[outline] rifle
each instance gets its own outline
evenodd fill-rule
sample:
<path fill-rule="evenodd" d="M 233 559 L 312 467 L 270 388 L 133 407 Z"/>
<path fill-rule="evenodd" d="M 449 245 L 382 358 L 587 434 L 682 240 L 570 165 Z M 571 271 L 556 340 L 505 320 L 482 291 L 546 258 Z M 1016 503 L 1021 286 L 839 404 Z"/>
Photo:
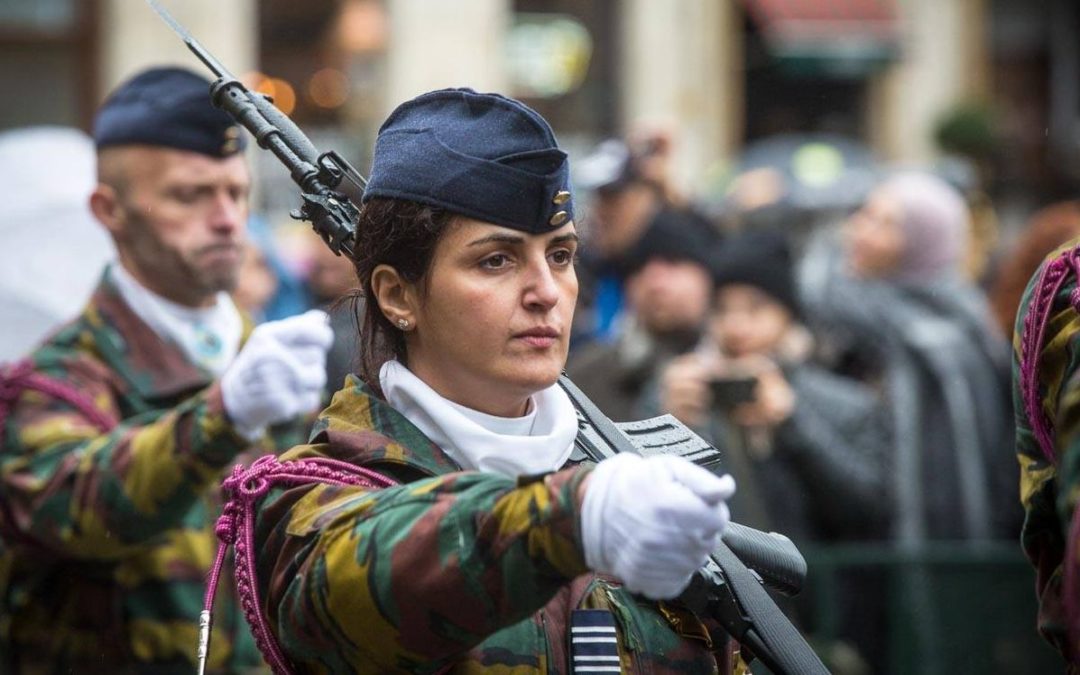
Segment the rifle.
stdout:
<path fill-rule="evenodd" d="M 351 256 L 359 215 L 358 209 L 346 193 L 338 190 L 345 178 L 362 191 L 366 183 L 360 173 L 335 151 L 320 153 L 299 127 L 275 106 L 269 96 L 251 91 L 236 78 L 155 0 L 146 0 L 151 6 L 216 77 L 210 88 L 212 104 L 226 112 L 251 133 L 260 147 L 271 151 L 288 169 L 293 180 L 301 189 L 302 205 L 290 214 L 294 219 L 311 222 L 315 230 L 336 255 L 344 252 Z"/>
<path fill-rule="evenodd" d="M 700 616 L 713 617 L 729 634 L 778 675 L 827 675 L 828 671 L 802 636 L 778 608 L 763 586 L 767 585 L 786 595 L 795 595 L 801 590 L 807 569 L 805 560 L 791 541 L 779 533 L 767 533 L 732 522 L 725 528 L 721 542 L 703 567 L 699 569 L 677 601 Z M 716 467 L 721 461 L 721 452 L 672 416 L 665 415 L 637 422 L 614 423 L 565 375 L 559 378 L 559 384 L 569 396 L 578 412 L 579 426 L 575 454 L 597 462 L 622 451 L 643 455 L 675 454 L 706 468 Z"/>
<path fill-rule="evenodd" d="M 800 592 L 807 565 L 795 546 L 784 536 L 730 523 L 710 560 L 697 573 L 678 601 L 701 616 L 712 616 L 735 638 L 778 675 L 829 675 L 825 667 L 764 590 L 763 582 L 788 595 Z M 309 221 L 334 253 L 352 254 L 359 217 L 358 208 L 348 194 L 338 189 L 345 178 L 362 190 L 367 181 L 335 151 L 320 153 L 306 135 L 264 95 L 248 90 L 155 0 L 146 0 L 216 77 L 210 87 L 210 100 L 248 130 L 261 148 L 269 150 L 284 164 L 301 190 L 302 206 L 290 214 L 292 218 Z M 670 415 L 616 426 L 565 375 L 558 380 L 578 410 L 579 430 L 573 459 L 599 461 L 620 451 L 641 454 L 675 453 L 707 468 L 719 464 L 720 452 Z M 204 632 L 209 632 L 208 616 Z"/>

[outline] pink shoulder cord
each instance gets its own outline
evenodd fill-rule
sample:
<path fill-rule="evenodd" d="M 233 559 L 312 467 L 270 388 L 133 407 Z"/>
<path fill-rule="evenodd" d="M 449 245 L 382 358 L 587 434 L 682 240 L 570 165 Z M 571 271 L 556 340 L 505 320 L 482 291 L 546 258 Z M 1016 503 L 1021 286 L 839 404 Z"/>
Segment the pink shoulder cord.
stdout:
<path fill-rule="evenodd" d="M 1039 446 L 1048 461 L 1055 462 L 1053 423 L 1043 411 L 1039 394 L 1039 368 L 1046 329 L 1050 319 L 1055 298 L 1071 272 L 1075 275 L 1080 267 L 1080 246 L 1065 252 L 1046 265 L 1033 292 L 1029 313 L 1025 318 L 1021 343 L 1020 367 L 1021 391 L 1026 413 Z M 1070 304 L 1080 313 L 1080 285 L 1070 293 Z"/>
<path fill-rule="evenodd" d="M 90 397 L 66 382 L 34 372 L 33 362 L 27 358 L 11 364 L 0 365 L 0 445 L 6 439 L 6 423 L 20 395 L 27 390 L 34 390 L 71 405 L 96 428 L 102 433 L 107 433 L 120 422 L 116 418 L 96 406 Z M 0 532 L 11 541 L 15 541 L 31 546 L 37 546 L 33 539 L 18 531 L 15 525 L 16 521 L 11 507 L 0 489 Z"/>
<path fill-rule="evenodd" d="M 213 603 L 226 553 L 230 545 L 235 547 L 235 576 L 240 603 L 253 634 L 257 646 L 276 675 L 288 675 L 292 669 L 273 634 L 263 613 L 257 587 L 254 541 L 255 516 L 259 504 L 271 488 L 277 485 L 298 485 L 317 483 L 339 486 L 358 486 L 375 489 L 396 485 L 395 481 L 374 471 L 329 458 L 314 458 L 280 462 L 273 454 L 258 458 L 247 470 L 241 465 L 235 466 L 231 474 L 222 484 L 227 501 L 215 527 L 220 543 L 209 577 L 203 610 L 200 614 L 200 630 L 198 650 L 198 674 L 203 675 L 208 657 Z"/>
<path fill-rule="evenodd" d="M 8 417 L 16 399 L 24 390 L 35 390 L 72 405 L 96 427 L 103 432 L 110 431 L 119 421 L 97 407 L 91 398 L 68 383 L 34 372 L 32 363 L 28 358 L 0 368 L 0 430 L 4 429 Z"/>
<path fill-rule="evenodd" d="M 1021 340 L 1020 373 L 1023 404 L 1034 435 L 1044 456 L 1049 462 L 1056 464 L 1053 422 L 1044 411 L 1039 394 L 1039 368 L 1046 329 L 1050 319 L 1054 301 L 1061 288 L 1071 273 L 1078 278 L 1078 287 L 1070 293 L 1069 302 L 1076 311 L 1080 313 L 1080 245 L 1066 251 L 1046 265 L 1035 288 L 1029 312 L 1025 318 Z M 1066 540 L 1062 588 L 1067 625 L 1069 659 L 1075 663 L 1080 647 L 1080 576 L 1077 568 L 1080 543 L 1080 509 L 1075 509 Z"/>

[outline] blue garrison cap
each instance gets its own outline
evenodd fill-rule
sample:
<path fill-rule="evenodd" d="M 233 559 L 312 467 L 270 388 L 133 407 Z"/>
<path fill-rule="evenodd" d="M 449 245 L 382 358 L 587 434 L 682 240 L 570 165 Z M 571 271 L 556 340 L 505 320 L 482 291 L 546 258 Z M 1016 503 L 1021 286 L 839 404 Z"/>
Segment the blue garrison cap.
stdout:
<path fill-rule="evenodd" d="M 225 112 L 213 107 L 209 95 L 210 81 L 188 70 L 174 67 L 159 67 L 146 70 L 126 81 L 110 94 L 97 113 L 93 131 L 95 143 L 98 148 L 134 144 L 161 146 L 196 152 L 218 158 L 231 156 L 244 148 L 245 138 L 236 122 Z"/>
<path fill-rule="evenodd" d="M 446 89 L 430 92 L 406 102 L 393 111 L 381 127 L 375 145 L 373 164 L 363 200 L 378 197 L 403 199 L 446 209 L 457 214 L 530 233 L 546 233 L 574 219 L 567 154 L 559 149 L 549 124 L 537 113 L 518 101 L 496 94 L 478 93 L 469 89 Z"/>

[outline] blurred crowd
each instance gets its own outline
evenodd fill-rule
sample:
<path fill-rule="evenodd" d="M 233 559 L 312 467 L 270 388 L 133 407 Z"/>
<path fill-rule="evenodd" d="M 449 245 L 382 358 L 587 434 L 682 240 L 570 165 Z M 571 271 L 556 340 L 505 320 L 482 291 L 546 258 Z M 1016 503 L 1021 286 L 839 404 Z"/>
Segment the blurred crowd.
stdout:
<path fill-rule="evenodd" d="M 760 529 L 785 533 L 802 548 L 856 542 L 886 542 L 915 550 L 929 542 L 1016 540 L 1021 523 L 1009 382 L 1011 325 L 1025 285 L 1047 252 L 1076 234 L 1076 205 L 1060 205 L 1035 220 L 1015 251 L 991 251 L 975 214 L 985 218 L 979 187 L 932 168 L 861 166 L 847 177 L 838 171 L 830 190 L 809 196 L 788 167 L 809 147 L 836 148 L 820 139 L 779 139 L 734 175 L 722 204 L 696 204 L 682 197 L 662 170 L 664 142 L 610 141 L 581 163 L 583 187 L 591 193 L 592 207 L 584 224 L 590 241 L 580 269 L 586 291 L 576 319 L 580 328 L 567 372 L 614 418 L 624 421 L 669 412 L 721 449 L 739 487 L 732 509 L 734 519 Z M 855 648 L 847 673 L 882 663 L 886 578 L 848 578 L 846 594 L 860 599 L 840 630 Z M 913 602 L 932 591 L 926 578 L 911 573 L 899 582 Z M 918 619 L 934 635 L 929 611 Z"/>
<path fill-rule="evenodd" d="M 584 224 L 588 242 L 579 267 L 584 289 L 568 372 L 617 421 L 670 412 L 727 452 L 734 472 L 743 475 L 737 511 L 749 523 L 807 541 L 876 538 L 910 541 L 1015 537 L 1020 509 L 1011 498 L 1014 480 L 1008 387 L 1011 325 L 1023 286 L 1045 254 L 1072 235 L 1061 229 L 1022 252 L 1026 261 L 1003 254 L 997 269 L 975 277 L 968 262 L 977 242 L 968 189 L 929 169 L 875 167 L 871 181 L 863 171 L 841 196 L 808 207 L 784 169 L 798 150 L 776 152 L 775 166 L 754 166 L 735 176 L 722 204 L 693 204 L 663 172 L 665 140 L 646 143 L 608 141 L 580 163 L 581 186 L 592 198 Z"/>
<path fill-rule="evenodd" d="M 567 373 L 601 408 L 618 423 L 670 413 L 720 449 L 739 489 L 730 507 L 734 521 L 789 536 L 800 548 L 856 542 L 888 542 L 903 547 L 943 541 L 1017 540 L 1021 522 L 1009 384 L 1012 324 L 1026 284 L 1047 253 L 1080 233 L 1080 202 L 1055 203 L 1034 215 L 1017 240 L 1004 248 L 995 230 L 993 210 L 976 178 L 932 167 L 891 167 L 853 158 L 827 182 L 808 187 L 791 169 L 811 153 L 841 153 L 835 139 L 766 139 L 733 168 L 721 198 L 698 202 L 669 172 L 676 145 L 670 133 L 654 132 L 607 140 L 575 162 L 574 183 L 587 208 L 579 217 L 584 244 L 578 265 L 581 291 Z M 17 359 L 82 304 L 111 249 L 85 211 L 85 194 L 93 183 L 92 141 L 74 130 L 40 128 L 0 133 L 0 170 L 11 171 L 13 156 L 51 158 L 37 165 L 24 163 L 1 183 L 21 200 L 1 224 L 10 243 L 19 223 L 35 222 L 33 257 L 7 244 L 0 300 L 11 320 L 0 360 Z M 329 311 L 336 340 L 326 359 L 329 390 L 337 389 L 358 362 L 356 275 L 349 260 L 334 254 L 305 226 L 252 217 L 235 302 L 256 321 L 278 320 L 317 307 Z M 842 612 L 841 627 L 852 656 L 832 662 L 838 672 L 868 672 L 881 660 L 884 602 L 868 590 L 881 580 L 870 577 L 845 581 L 862 601 Z M 48 293 L 46 270 L 69 258 L 71 246 L 84 253 L 61 292 Z M 788 607 L 797 621 L 812 623 L 806 603 Z M 913 598 L 925 591 L 914 576 L 906 587 Z M 74 175 L 55 181 L 57 165 Z"/>

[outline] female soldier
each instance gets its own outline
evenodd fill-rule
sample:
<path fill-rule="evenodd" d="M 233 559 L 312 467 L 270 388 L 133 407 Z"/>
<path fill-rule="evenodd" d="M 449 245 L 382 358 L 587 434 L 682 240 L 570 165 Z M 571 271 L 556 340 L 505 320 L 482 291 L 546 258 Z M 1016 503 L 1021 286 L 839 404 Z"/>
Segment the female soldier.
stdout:
<path fill-rule="evenodd" d="M 293 449 L 280 464 L 265 458 L 238 490 L 247 497 L 266 489 L 272 473 L 288 474 L 294 485 L 270 490 L 258 506 L 253 536 L 237 540 L 241 591 L 251 578 L 242 561 L 256 562 L 255 597 L 247 601 L 257 640 L 275 669 L 308 672 L 713 672 L 730 670 L 731 650 L 722 629 L 673 603 L 656 602 L 678 596 L 714 546 L 725 524 L 734 483 L 674 457 L 646 459 L 626 454 L 593 466 L 569 464 L 578 427 L 574 408 L 556 380 L 564 364 L 577 288 L 573 263 L 577 245 L 566 159 L 544 119 L 511 98 L 457 89 L 427 93 L 398 107 L 380 129 L 361 215 L 354 261 L 364 297 L 361 379 L 351 377 L 318 422 L 312 444 Z"/>

